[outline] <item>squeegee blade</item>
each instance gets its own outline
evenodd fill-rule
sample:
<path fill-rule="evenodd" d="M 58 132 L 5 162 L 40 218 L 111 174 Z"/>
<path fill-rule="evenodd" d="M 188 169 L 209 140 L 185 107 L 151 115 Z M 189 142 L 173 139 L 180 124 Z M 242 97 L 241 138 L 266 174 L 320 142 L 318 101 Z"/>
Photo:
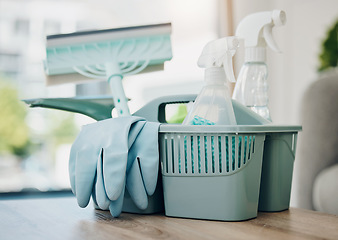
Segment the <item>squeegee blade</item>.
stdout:
<path fill-rule="evenodd" d="M 47 48 L 67 45 L 74 45 L 84 43 L 97 42 L 101 42 L 115 40 L 132 38 L 136 38 L 148 36 L 161 35 L 171 35 L 171 23 L 166 23 L 164 24 L 148 25 L 131 27 L 117 28 L 100 30 L 88 31 L 82 31 L 66 34 L 49 35 L 46 39 L 46 44 Z"/>

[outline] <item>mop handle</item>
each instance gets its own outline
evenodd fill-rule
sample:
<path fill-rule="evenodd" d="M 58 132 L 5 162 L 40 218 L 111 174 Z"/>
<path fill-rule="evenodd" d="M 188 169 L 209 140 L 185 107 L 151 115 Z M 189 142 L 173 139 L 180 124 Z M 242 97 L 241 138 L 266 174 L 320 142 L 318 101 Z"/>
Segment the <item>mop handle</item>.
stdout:
<path fill-rule="evenodd" d="M 130 113 L 129 108 L 127 103 L 127 99 L 125 95 L 122 83 L 123 75 L 122 75 L 118 64 L 113 62 L 110 62 L 105 64 L 107 77 L 108 77 L 108 82 L 110 86 L 112 92 L 112 96 L 114 101 L 115 109 L 117 110 L 118 116 L 130 116 Z"/>

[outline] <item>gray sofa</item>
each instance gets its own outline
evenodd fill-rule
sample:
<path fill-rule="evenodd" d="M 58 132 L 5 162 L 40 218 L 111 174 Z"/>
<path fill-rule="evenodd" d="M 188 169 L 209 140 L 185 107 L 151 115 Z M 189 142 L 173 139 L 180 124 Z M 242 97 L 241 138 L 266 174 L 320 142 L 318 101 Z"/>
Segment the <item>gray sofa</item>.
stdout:
<path fill-rule="evenodd" d="M 302 101 L 301 118 L 303 130 L 300 134 L 298 143 L 297 154 L 294 169 L 293 190 L 292 192 L 296 207 L 311 209 L 338 215 L 338 71 L 335 69 L 320 75 L 319 79 L 312 83 L 306 92 Z"/>

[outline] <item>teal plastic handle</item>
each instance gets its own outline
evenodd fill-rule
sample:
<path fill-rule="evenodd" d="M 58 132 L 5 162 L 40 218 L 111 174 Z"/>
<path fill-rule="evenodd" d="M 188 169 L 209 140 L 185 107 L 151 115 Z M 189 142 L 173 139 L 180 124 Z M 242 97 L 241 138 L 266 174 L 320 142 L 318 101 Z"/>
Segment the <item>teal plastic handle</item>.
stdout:
<path fill-rule="evenodd" d="M 155 99 L 146 104 L 146 105 L 132 115 L 139 116 L 146 118 L 146 120 L 155 122 L 166 123 L 165 114 L 165 106 L 169 104 L 187 103 L 195 100 L 197 95 L 193 94 L 189 95 L 178 95 L 166 96 L 158 98 Z"/>
<path fill-rule="evenodd" d="M 61 110 L 78 113 L 88 116 L 98 121 L 106 119 L 111 118 L 111 112 L 114 107 L 113 98 L 110 96 L 100 96 L 96 97 L 95 96 L 91 97 L 85 97 L 63 98 L 48 98 L 30 99 L 22 100 L 31 107 L 38 107 L 54 109 Z"/>
<path fill-rule="evenodd" d="M 45 98 L 22 100 L 26 103 L 30 105 L 30 107 L 39 107 L 55 109 L 79 113 L 90 117 L 98 121 L 111 118 L 111 113 L 114 107 L 113 98 L 110 96 L 92 96 L 90 97 L 58 98 Z M 174 95 L 157 98 L 151 101 L 133 114 L 134 116 L 138 116 L 146 118 L 146 120 L 155 122 L 166 123 L 165 116 L 165 106 L 169 104 L 187 103 L 195 100 L 197 95 L 193 94 L 186 95 Z M 262 125 L 270 124 L 272 123 L 251 111 L 248 111 L 246 107 L 234 100 L 232 100 L 235 115 L 239 125 Z"/>
<path fill-rule="evenodd" d="M 31 107 L 38 107 L 54 109 L 78 113 L 88 116 L 98 121 L 106 119 L 111 118 L 111 113 L 114 107 L 113 98 L 110 96 L 94 96 L 90 97 L 85 97 L 63 98 L 50 98 L 28 99 L 22 100 Z M 196 95 L 177 95 L 171 96 L 162 97 L 155 99 L 148 103 L 143 107 L 132 115 L 136 116 L 140 116 L 145 118 L 149 121 L 165 123 L 165 107 L 167 104 L 184 103 L 195 100 Z"/>

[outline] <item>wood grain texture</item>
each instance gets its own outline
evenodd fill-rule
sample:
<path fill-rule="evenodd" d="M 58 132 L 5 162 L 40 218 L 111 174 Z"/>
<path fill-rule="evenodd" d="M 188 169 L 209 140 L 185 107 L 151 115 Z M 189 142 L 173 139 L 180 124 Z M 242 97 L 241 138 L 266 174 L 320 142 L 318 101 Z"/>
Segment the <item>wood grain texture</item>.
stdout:
<path fill-rule="evenodd" d="M 22 200 L 8 200 L 0 201 L 0 240 L 17 239 L 64 239 L 137 239 L 271 239 L 275 240 L 282 239 L 338 239 L 338 217 L 336 216 L 306 210 L 294 209 L 277 213 L 259 213 L 257 218 L 248 221 L 234 222 L 209 221 L 166 217 L 160 214 L 154 215 L 141 215 L 124 213 L 118 218 L 112 218 L 109 212 L 95 210 L 90 206 L 85 209 L 78 208 L 75 198 L 70 197 L 66 198 L 53 198 Z"/>

